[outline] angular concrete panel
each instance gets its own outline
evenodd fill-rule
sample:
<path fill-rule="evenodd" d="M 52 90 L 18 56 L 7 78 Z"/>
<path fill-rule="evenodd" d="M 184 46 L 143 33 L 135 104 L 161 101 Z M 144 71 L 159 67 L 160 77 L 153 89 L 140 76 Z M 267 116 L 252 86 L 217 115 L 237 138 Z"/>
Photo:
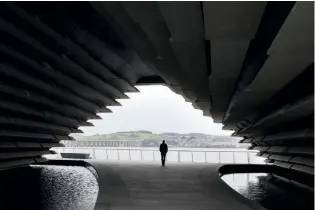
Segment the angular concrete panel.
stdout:
<path fill-rule="evenodd" d="M 237 80 L 239 76 L 246 54 L 249 43 L 250 40 L 211 40 L 210 48 L 211 50 L 211 74 L 209 77 L 209 89 L 213 102 L 211 109 L 212 110 L 214 122 L 222 122 L 226 110 L 233 93 L 235 89 Z"/>
<path fill-rule="evenodd" d="M 163 22 L 164 20 L 161 13 L 160 12 L 158 6 L 158 2 L 121 2 L 120 4 L 124 7 L 125 11 L 132 17 L 134 21 L 138 23 L 142 23 Z"/>
<path fill-rule="evenodd" d="M 254 38 L 262 16 L 267 2 L 203 2 L 203 7 L 206 39 L 210 40 L 215 39 L 238 39 L 249 40 Z"/>
<path fill-rule="evenodd" d="M 269 57 L 251 84 L 239 95 L 235 104 L 226 117 L 226 122 L 230 124 L 236 123 L 249 114 L 255 111 L 258 106 L 261 106 L 277 92 L 279 91 L 300 74 L 313 62 L 313 33 L 309 32 L 309 31 L 314 29 L 313 18 L 313 10 L 307 2 L 298 2 L 290 13 L 279 32 L 274 42 L 269 49 Z M 299 32 L 303 31 L 303 33 L 296 33 Z M 290 31 L 296 31 L 293 33 Z"/>
<path fill-rule="evenodd" d="M 171 36 L 175 42 L 179 42 L 193 40 L 204 40 L 204 31 L 203 20 L 200 2 L 158 2 L 159 7 L 162 14 L 169 29 Z"/>

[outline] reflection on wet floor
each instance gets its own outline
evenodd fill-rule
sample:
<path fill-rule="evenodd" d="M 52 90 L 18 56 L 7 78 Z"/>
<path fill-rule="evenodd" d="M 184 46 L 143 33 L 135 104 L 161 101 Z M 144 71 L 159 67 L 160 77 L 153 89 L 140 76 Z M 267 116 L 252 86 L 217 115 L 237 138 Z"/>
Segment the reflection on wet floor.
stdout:
<path fill-rule="evenodd" d="M 282 210 L 293 209 L 314 210 L 314 198 L 313 192 L 307 191 L 297 187 L 288 184 L 283 182 L 273 181 L 271 174 L 263 173 L 235 173 L 233 174 L 228 174 L 221 177 L 223 181 L 227 183 L 233 189 L 248 199 L 253 200 L 261 204 L 265 208 L 269 210 Z"/>

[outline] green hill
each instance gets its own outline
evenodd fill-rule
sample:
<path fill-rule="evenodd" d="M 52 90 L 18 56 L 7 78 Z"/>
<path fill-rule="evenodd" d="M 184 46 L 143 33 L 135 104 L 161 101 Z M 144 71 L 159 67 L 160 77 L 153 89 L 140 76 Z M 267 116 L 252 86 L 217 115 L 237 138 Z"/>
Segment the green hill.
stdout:
<path fill-rule="evenodd" d="M 158 134 L 154 134 L 146 131 L 139 131 L 137 132 L 131 131 L 129 132 L 120 132 L 109 134 L 98 134 L 90 136 L 76 135 L 74 135 L 74 139 L 75 138 L 78 140 L 130 140 L 145 139 L 143 140 L 150 139 L 159 139 L 162 137 Z"/>

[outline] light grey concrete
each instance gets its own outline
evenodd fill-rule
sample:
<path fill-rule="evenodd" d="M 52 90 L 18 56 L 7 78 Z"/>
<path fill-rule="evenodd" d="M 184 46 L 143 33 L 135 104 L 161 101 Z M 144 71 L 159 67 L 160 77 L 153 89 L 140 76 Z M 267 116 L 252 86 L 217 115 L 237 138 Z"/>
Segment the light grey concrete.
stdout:
<path fill-rule="evenodd" d="M 264 209 L 257 204 L 243 197 L 232 189 L 222 181 L 217 172 L 219 165 L 203 164 L 191 164 L 167 163 L 166 167 L 160 166 L 159 162 L 130 162 L 116 161 L 94 160 L 88 160 L 95 168 L 99 175 L 100 189 L 96 205 L 95 210 L 102 210 L 106 209 L 115 210 L 133 209 L 142 210 L 159 210 L 163 209 L 182 210 L 195 210 L 212 209 L 216 210 L 231 209 L 239 210 L 258 209 Z"/>

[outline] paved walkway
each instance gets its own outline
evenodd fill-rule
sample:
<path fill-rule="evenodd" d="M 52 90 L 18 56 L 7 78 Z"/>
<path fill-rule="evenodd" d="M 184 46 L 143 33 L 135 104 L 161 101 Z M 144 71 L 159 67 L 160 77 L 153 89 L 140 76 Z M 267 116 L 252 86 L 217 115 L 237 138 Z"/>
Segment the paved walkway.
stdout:
<path fill-rule="evenodd" d="M 220 178 L 217 173 L 218 165 L 202 164 L 192 164 L 168 163 L 166 167 L 162 167 L 156 162 L 149 163 L 139 162 L 108 161 L 96 160 L 88 160 L 98 172 L 100 181 L 100 190 L 95 210 L 178 210 L 231 210 L 229 209 L 238 210 L 263 209 L 258 204 L 245 198 L 226 185 Z"/>

